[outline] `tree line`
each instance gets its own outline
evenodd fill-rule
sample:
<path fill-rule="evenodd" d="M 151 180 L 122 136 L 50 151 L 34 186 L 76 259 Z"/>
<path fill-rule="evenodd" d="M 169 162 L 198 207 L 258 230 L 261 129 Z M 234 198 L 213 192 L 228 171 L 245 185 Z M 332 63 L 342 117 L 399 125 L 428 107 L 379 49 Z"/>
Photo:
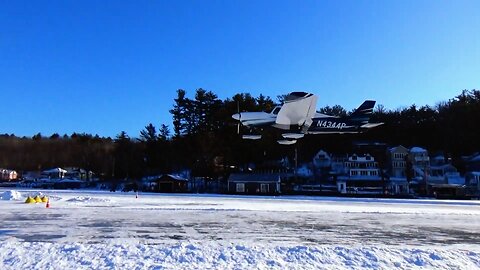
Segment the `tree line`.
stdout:
<path fill-rule="evenodd" d="M 94 172 L 103 179 L 135 179 L 147 175 L 152 175 L 190 169 L 194 176 L 217 178 L 225 175 L 231 170 L 253 165 L 259 168 L 267 168 L 271 165 L 270 161 L 286 157 L 292 158 L 295 147 L 297 148 L 299 161 L 309 161 L 320 148 L 332 153 L 348 153 L 354 151 L 352 141 L 381 142 L 389 145 L 420 146 L 427 148 L 432 153 L 441 152 L 455 160 L 459 160 L 461 156 L 479 151 L 480 147 L 480 128 L 478 122 L 480 118 L 480 90 L 464 90 L 454 98 L 431 106 L 415 106 L 392 110 L 379 105 L 375 108 L 372 121 L 386 123 L 363 134 L 327 135 L 310 135 L 299 141 L 296 146 L 284 146 L 276 143 L 281 131 L 270 129 L 261 130 L 264 139 L 256 141 L 241 140 L 241 134 L 249 131 L 243 127 L 239 128 L 231 115 L 240 111 L 271 111 L 285 96 L 279 96 L 276 101 L 267 96 L 254 97 L 247 93 L 237 94 L 222 101 L 214 92 L 198 88 L 191 99 L 185 90 L 179 89 L 171 110 L 173 126 L 148 124 L 133 138 L 123 131 L 113 138 L 81 133 L 60 136 L 58 133 L 48 136 L 37 134 L 31 137 L 19 137 L 12 134 L 0 135 L 0 167 L 23 171 L 42 170 L 54 167 L 80 167 Z M 339 115 L 350 114 L 340 105 L 321 107 L 319 112 Z"/>

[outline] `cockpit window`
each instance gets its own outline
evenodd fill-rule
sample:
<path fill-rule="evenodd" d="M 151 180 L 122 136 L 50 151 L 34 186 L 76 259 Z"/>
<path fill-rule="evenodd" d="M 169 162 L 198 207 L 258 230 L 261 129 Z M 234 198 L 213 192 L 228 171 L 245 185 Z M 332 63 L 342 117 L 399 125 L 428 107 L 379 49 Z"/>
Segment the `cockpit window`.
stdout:
<path fill-rule="evenodd" d="M 292 92 L 290 93 L 289 94 L 289 95 L 297 97 L 303 97 L 309 94 L 305 92 Z"/>
<path fill-rule="evenodd" d="M 275 107 L 272 112 L 272 114 L 277 115 L 279 112 L 281 108 L 279 107 Z"/>
<path fill-rule="evenodd" d="M 285 98 L 285 101 L 289 101 L 294 100 L 301 98 L 310 96 L 311 94 L 304 92 L 293 92 L 289 93 Z"/>

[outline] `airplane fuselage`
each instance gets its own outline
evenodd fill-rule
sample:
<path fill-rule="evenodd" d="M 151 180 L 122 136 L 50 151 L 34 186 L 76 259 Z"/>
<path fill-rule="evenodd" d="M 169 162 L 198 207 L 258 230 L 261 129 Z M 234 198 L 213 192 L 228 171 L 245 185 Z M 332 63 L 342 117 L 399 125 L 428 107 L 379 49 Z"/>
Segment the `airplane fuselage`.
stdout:
<path fill-rule="evenodd" d="M 323 117 L 319 118 L 313 118 L 312 124 L 305 133 L 310 134 L 332 134 L 353 133 L 359 133 L 364 130 L 362 127 L 363 123 L 361 122 L 351 120 L 346 117 Z"/>
<path fill-rule="evenodd" d="M 270 113 L 262 112 L 240 112 L 242 113 L 235 114 L 231 117 L 234 119 L 240 121 L 242 125 L 247 126 L 268 126 L 274 124 L 277 116 Z"/>

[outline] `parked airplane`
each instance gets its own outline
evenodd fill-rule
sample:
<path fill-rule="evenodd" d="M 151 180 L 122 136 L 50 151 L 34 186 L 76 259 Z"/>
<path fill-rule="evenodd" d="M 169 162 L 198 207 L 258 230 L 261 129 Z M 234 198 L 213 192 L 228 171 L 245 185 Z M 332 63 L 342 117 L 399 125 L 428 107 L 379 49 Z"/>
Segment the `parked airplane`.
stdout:
<path fill-rule="evenodd" d="M 360 133 L 383 124 L 384 123 L 371 123 L 369 122 L 375 103 L 373 100 L 367 100 L 350 115 L 345 117 L 334 116 L 319 113 L 315 111 L 317 99 L 315 95 L 303 92 L 291 92 L 286 98 L 283 105 L 275 107 L 270 113 L 264 112 L 242 112 L 232 115 L 232 118 L 239 121 L 242 125 L 253 128 L 270 126 L 284 130 L 290 130 L 294 132 L 284 133 L 281 136 L 286 140 L 279 140 L 278 143 L 283 144 L 294 144 L 297 139 L 303 138 L 305 134 L 333 134 Z M 262 135 L 243 135 L 243 139 L 260 139 Z"/>

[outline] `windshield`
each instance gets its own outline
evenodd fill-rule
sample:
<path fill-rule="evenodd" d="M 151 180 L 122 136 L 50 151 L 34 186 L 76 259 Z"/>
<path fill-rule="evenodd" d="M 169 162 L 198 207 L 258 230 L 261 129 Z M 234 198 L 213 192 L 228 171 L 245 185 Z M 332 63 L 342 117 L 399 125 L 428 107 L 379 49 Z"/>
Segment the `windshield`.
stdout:
<path fill-rule="evenodd" d="M 281 108 L 282 107 L 275 107 L 272 111 L 271 113 L 275 115 L 277 115 L 279 112 Z"/>

